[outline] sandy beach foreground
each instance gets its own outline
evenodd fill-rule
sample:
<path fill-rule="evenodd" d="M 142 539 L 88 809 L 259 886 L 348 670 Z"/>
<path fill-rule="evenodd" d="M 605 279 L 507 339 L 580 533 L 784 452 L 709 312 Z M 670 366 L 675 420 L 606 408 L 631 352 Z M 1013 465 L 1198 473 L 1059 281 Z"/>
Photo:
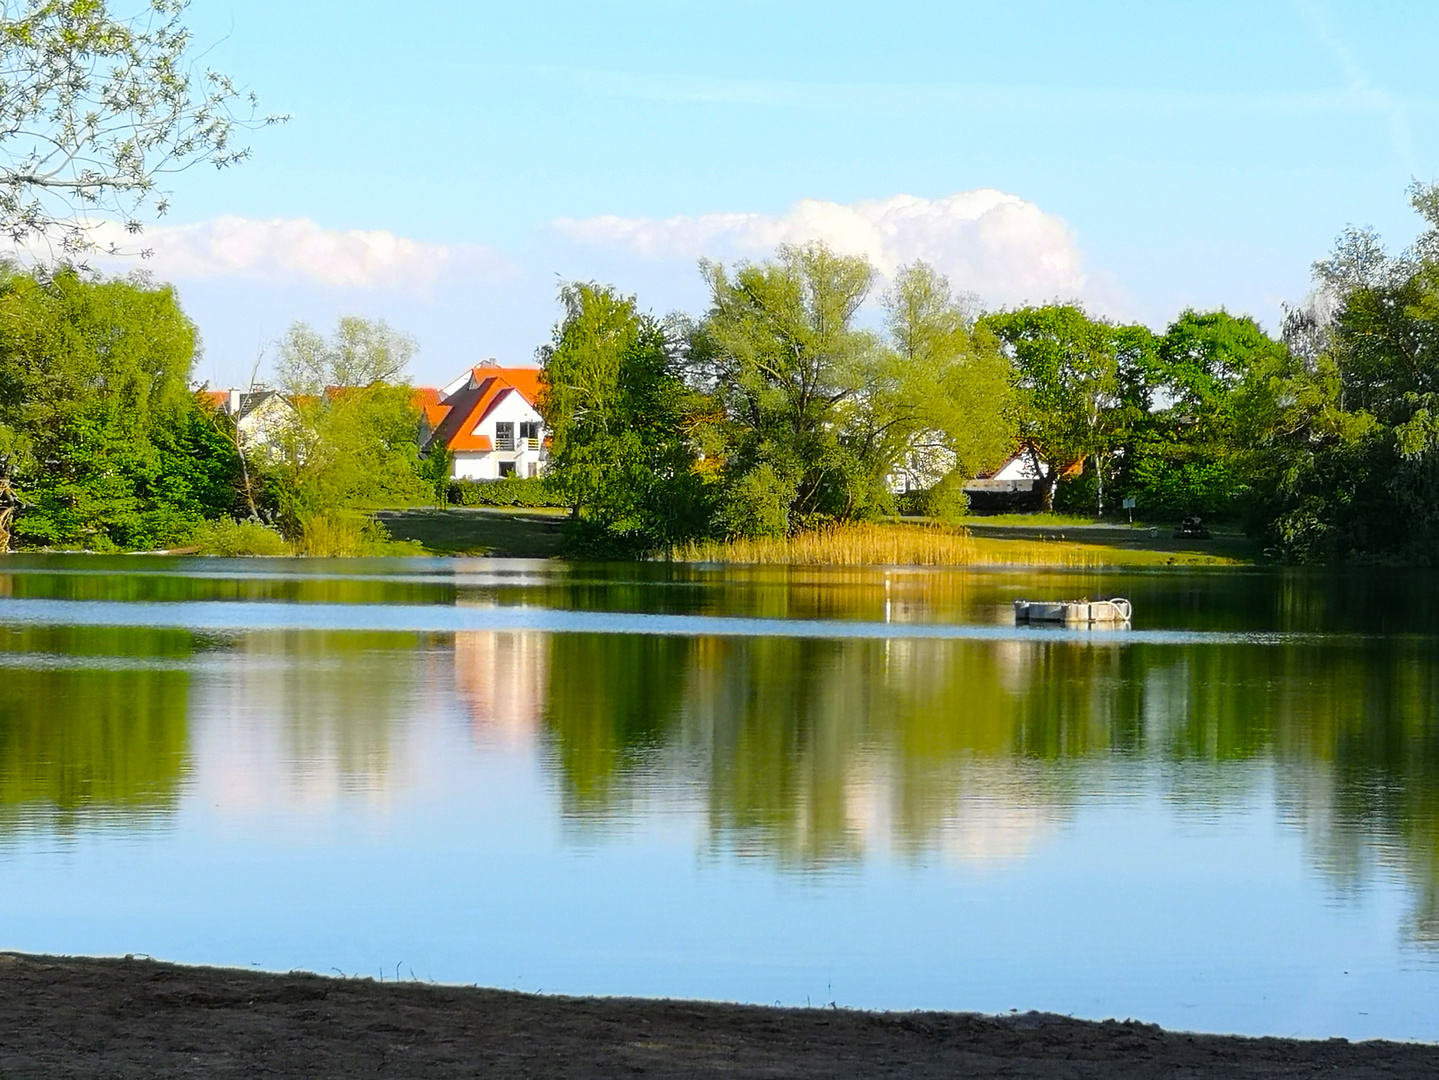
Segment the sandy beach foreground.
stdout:
<path fill-rule="evenodd" d="M 465 988 L 174 966 L 145 960 L 97 960 L 0 954 L 0 1075 L 5 1078 L 444 1077 L 1021 1077 L 1433 1077 L 1439 1074 L 1439 1046 L 1334 1040 L 1321 1042 L 1179 1034 L 1136 1023 L 1094 1023 L 1035 1013 L 1002 1017 L 946 1013 L 883 1014 L 831 1009 L 792 1010 L 695 1002 L 567 998 Z"/>

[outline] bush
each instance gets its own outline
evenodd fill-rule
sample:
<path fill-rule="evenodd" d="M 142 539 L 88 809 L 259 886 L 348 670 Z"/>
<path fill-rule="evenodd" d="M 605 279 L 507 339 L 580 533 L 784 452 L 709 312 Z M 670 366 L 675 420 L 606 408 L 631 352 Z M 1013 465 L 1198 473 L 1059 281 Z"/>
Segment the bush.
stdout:
<path fill-rule="evenodd" d="M 248 556 L 281 556 L 290 554 L 290 545 L 278 531 L 254 521 L 237 522 L 228 518 L 203 522 L 191 536 L 191 544 L 200 548 L 200 554 L 229 557 Z"/>
<path fill-rule="evenodd" d="M 423 554 L 423 546 L 416 541 L 399 541 L 392 539 L 384 526 L 372 518 L 356 513 L 333 512 L 314 515 L 303 522 L 300 536 L 295 545 L 297 554 L 311 557 L 328 558 Z"/>
<path fill-rule="evenodd" d="M 552 507 L 565 505 L 558 495 L 550 490 L 544 477 L 524 478 L 511 476 L 495 480 L 460 480 L 450 482 L 447 493 L 449 504 L 469 507 L 486 506 Z"/>
<path fill-rule="evenodd" d="M 929 489 L 908 492 L 895 496 L 899 514 L 906 516 L 920 516 L 929 517 L 943 524 L 956 524 L 969 515 L 969 500 L 963 489 L 965 478 L 957 473 L 949 473 Z"/>

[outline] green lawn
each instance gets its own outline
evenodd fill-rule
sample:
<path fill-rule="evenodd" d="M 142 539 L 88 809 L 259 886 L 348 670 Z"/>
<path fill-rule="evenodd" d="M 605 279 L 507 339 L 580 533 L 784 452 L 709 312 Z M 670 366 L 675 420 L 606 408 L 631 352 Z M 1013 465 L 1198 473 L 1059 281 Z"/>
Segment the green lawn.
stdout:
<path fill-rule="evenodd" d="M 483 507 L 479 508 L 410 508 L 377 511 L 374 516 L 396 540 L 412 540 L 420 543 L 428 553 L 446 555 L 481 555 L 524 558 L 550 558 L 561 554 L 562 530 L 567 512 L 562 510 Z"/>

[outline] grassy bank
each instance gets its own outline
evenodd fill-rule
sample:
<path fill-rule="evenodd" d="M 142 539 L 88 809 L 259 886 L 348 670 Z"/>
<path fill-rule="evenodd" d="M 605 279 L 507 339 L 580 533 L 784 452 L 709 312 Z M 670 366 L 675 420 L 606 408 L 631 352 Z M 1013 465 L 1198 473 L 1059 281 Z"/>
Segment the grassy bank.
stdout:
<path fill-rule="evenodd" d="M 1242 560 L 1201 551 L 1179 551 L 1059 540 L 976 537 L 964 528 L 904 523 L 859 523 L 782 537 L 696 542 L 677 546 L 670 554 L 677 561 L 799 565 L 864 566 L 1022 566 L 1076 568 L 1131 565 L 1232 565 Z"/>

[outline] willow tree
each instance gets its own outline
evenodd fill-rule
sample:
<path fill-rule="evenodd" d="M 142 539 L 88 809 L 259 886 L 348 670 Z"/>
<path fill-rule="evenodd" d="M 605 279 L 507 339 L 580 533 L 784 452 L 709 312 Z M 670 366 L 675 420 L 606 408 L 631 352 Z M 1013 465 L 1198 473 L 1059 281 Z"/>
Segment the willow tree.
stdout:
<path fill-rule="evenodd" d="M 711 306 L 699 331 L 693 355 L 698 376 L 723 407 L 728 438 L 725 450 L 727 493 L 720 522 L 724 532 L 753 534 L 783 533 L 811 521 L 855 517 L 885 504 L 885 464 L 857 411 L 884 376 L 886 353 L 877 335 L 856 325 L 856 315 L 873 287 L 875 271 L 865 258 L 841 256 L 820 243 L 781 247 L 772 261 L 740 264 L 731 271 L 716 262 L 700 264 L 711 289 Z"/>
<path fill-rule="evenodd" d="M 932 486 L 931 510 L 963 510 L 961 484 L 970 477 L 999 463 L 1015 446 L 1016 422 L 1010 365 L 993 333 L 975 323 L 972 306 L 954 295 L 947 279 L 922 261 L 901 269 L 883 299 L 892 358 L 887 377 L 872 396 L 873 428 L 892 471 L 921 486 Z"/>
<path fill-rule="evenodd" d="M 405 373 L 417 347 L 413 339 L 382 322 L 350 316 L 342 318 L 328 338 L 303 322 L 293 323 L 280 343 L 276 367 L 280 388 L 291 408 L 257 466 L 264 476 L 268 500 L 277 507 L 285 531 L 297 535 L 311 518 L 331 510 L 418 501 L 434 489 L 421 475 L 417 438 L 421 418 Z"/>

